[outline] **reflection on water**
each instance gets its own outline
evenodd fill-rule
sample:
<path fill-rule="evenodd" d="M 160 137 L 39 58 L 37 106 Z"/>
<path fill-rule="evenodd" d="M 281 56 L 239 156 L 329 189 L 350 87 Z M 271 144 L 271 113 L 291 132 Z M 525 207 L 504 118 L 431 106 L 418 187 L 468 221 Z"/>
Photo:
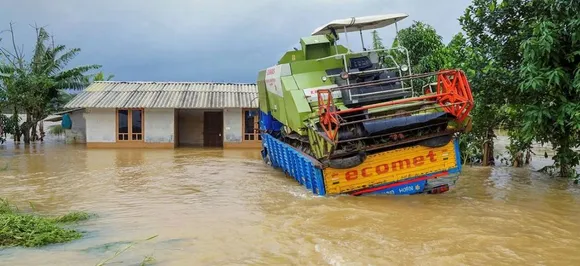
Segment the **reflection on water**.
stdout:
<path fill-rule="evenodd" d="M 30 200 L 41 213 L 58 214 L 72 210 L 85 210 L 99 216 L 79 225 L 87 237 L 74 242 L 37 249 L 8 249 L 0 251 L 0 265 L 93 265 L 131 242 L 158 235 L 155 239 L 137 245 L 116 259 L 122 265 L 138 265 L 147 256 L 153 256 L 160 265 L 284 264 L 305 265 L 411 265 L 415 264 L 452 265 L 462 264 L 497 265 L 521 264 L 560 265 L 580 265 L 580 189 L 564 181 L 553 180 L 528 169 L 466 167 L 456 189 L 445 194 L 403 197 L 315 197 L 290 179 L 263 164 L 257 150 L 214 150 L 188 149 L 166 150 L 88 150 L 81 146 L 43 144 L 27 148 L 3 148 L 0 165 L 8 165 L 7 170 L 0 172 L 0 197 L 7 197 L 26 209 Z"/>

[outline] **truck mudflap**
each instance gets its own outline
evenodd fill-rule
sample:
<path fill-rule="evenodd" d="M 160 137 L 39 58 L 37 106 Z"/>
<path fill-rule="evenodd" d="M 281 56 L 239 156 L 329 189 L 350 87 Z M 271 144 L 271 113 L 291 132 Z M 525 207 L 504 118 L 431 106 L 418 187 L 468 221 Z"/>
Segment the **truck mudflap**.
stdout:
<path fill-rule="evenodd" d="M 315 159 L 295 149 L 291 146 L 269 135 L 264 133 L 262 137 L 263 150 L 262 155 L 264 160 L 276 168 L 280 169 L 316 195 L 327 195 L 348 194 L 356 196 L 374 194 L 409 195 L 423 193 L 442 193 L 447 191 L 455 184 L 461 170 L 461 165 L 458 139 L 453 139 L 445 145 L 437 147 L 413 146 L 369 155 L 364 162 L 356 167 L 345 169 L 326 168 L 322 169 L 321 164 Z"/>

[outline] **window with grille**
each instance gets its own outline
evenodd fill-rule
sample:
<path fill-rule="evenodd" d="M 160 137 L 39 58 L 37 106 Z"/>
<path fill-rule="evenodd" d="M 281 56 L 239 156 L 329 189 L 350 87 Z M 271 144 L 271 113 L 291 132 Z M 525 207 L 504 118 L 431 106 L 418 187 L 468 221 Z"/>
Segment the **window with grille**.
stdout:
<path fill-rule="evenodd" d="M 243 115 L 243 129 L 244 141 L 261 141 L 261 136 L 259 130 L 259 120 L 258 111 L 257 109 L 253 109 L 251 110 L 244 110 Z"/>

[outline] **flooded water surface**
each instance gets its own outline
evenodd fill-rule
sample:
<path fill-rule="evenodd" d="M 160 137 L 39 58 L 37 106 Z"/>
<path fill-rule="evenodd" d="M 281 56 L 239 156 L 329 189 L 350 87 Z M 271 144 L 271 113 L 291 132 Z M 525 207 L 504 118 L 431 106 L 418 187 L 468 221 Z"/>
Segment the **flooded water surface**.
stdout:
<path fill-rule="evenodd" d="M 54 215 L 76 210 L 86 211 L 97 215 L 76 227 L 84 232 L 85 237 L 73 242 L 36 249 L 15 248 L 0 250 L 0 265 L 95 265 L 135 241 L 133 247 L 110 261 L 112 265 L 139 265 L 146 257 L 153 258 L 156 265 L 517 265 L 580 265 L 580 188 L 567 182 L 550 179 L 528 169 L 466 167 L 457 187 L 443 195 L 351 197 L 316 197 L 286 176 L 262 163 L 258 150 L 213 150 L 191 149 L 163 150 L 91 150 L 77 146 L 43 144 L 27 148 L 7 147 L 1 150 L 0 194 L 26 209 L 30 201 L 40 213 Z M 137 242 L 153 236 L 158 236 L 146 242 Z"/>

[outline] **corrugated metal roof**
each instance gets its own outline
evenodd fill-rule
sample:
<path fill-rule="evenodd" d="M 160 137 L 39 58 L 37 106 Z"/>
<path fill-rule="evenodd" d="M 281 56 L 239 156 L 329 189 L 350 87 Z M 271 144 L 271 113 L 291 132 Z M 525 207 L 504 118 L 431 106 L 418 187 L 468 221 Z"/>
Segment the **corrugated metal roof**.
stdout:
<path fill-rule="evenodd" d="M 236 83 L 213 83 L 191 82 L 132 82 L 110 81 L 99 81 L 93 83 L 66 104 L 64 108 L 190 108 L 194 109 L 211 108 L 258 108 L 258 93 L 256 84 Z"/>

